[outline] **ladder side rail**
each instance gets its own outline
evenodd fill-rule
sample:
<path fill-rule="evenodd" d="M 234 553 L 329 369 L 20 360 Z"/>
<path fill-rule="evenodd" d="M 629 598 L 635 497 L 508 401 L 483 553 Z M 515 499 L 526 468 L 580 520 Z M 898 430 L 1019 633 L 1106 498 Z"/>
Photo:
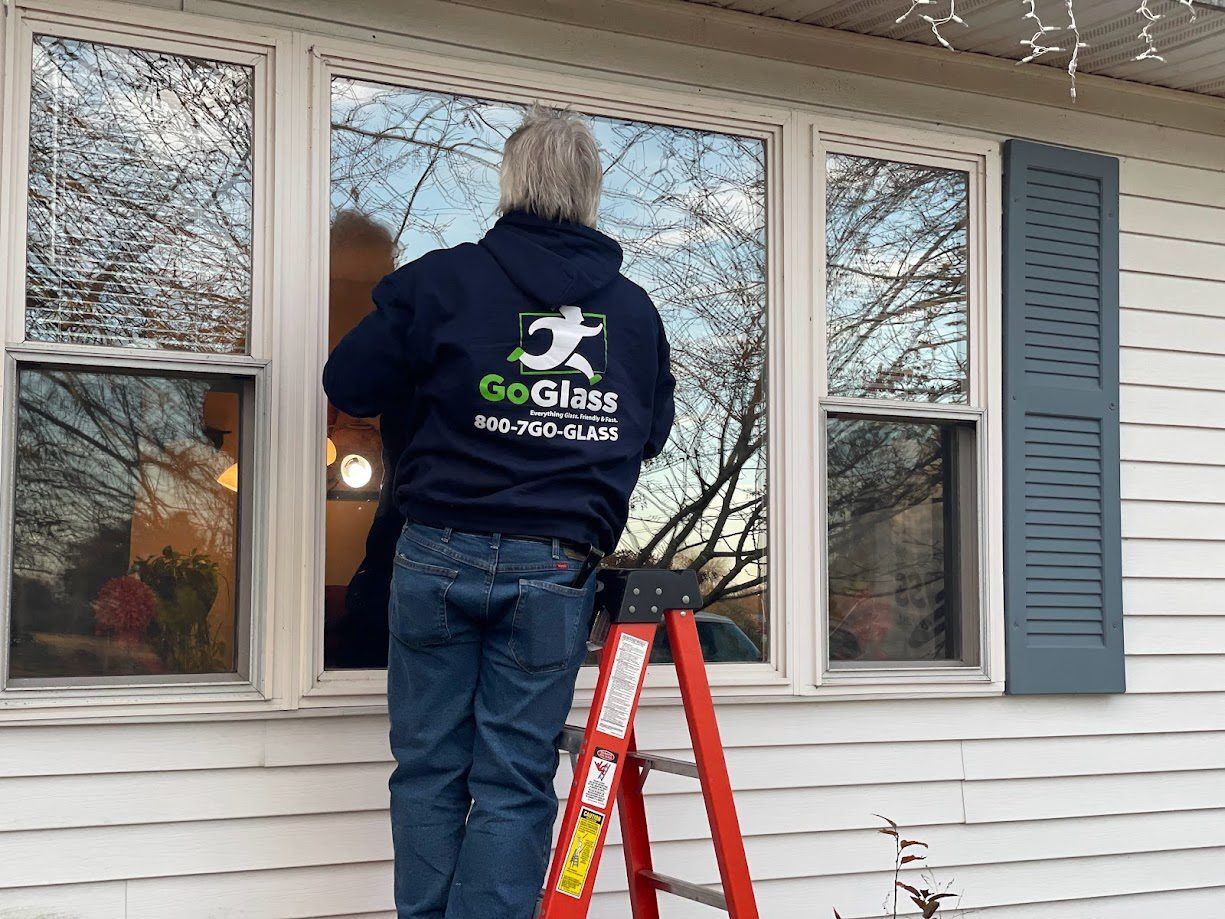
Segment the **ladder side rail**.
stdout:
<path fill-rule="evenodd" d="M 575 762 L 574 773 L 555 850 L 537 919 L 583 919 L 587 916 L 601 856 L 611 823 L 611 812 L 626 773 L 630 771 L 628 755 L 631 731 L 658 622 L 613 623 L 601 654 L 598 680 L 586 724 L 583 743 Z M 610 779 L 597 797 L 585 793 L 598 750 L 614 756 Z M 618 664 L 618 653 L 624 646 L 625 660 L 642 658 L 636 674 Z M 620 737 L 607 719 L 602 720 L 606 715 L 625 726 Z"/>
<path fill-rule="evenodd" d="M 634 755 L 637 751 L 636 736 L 631 728 L 629 739 L 627 760 L 617 799 L 623 850 L 627 870 L 632 919 L 660 919 L 657 888 L 648 880 L 653 867 L 643 791 L 646 770 Z"/>
<path fill-rule="evenodd" d="M 668 609 L 663 616 L 674 660 L 714 844 L 715 852 L 729 913 L 732 919 L 758 919 L 758 913 L 718 727 L 709 682 L 702 655 L 694 615 L 690 610 Z"/>

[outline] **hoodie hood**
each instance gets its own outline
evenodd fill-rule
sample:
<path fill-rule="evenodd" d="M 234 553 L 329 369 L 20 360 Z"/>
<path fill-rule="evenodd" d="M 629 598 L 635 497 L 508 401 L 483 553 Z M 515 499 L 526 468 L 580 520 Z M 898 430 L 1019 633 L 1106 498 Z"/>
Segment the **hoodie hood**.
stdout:
<path fill-rule="evenodd" d="M 623 258 L 622 249 L 618 243 L 595 229 L 574 223 L 549 220 L 521 211 L 515 211 L 502 216 L 480 242 L 519 289 L 529 297 L 548 306 L 565 305 L 584 298 L 610 284 L 619 273 Z"/>

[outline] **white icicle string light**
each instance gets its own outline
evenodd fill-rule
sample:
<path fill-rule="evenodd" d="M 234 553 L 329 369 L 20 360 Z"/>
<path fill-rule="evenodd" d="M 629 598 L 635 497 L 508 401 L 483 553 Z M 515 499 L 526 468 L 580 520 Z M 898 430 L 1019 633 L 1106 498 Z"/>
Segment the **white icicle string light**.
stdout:
<path fill-rule="evenodd" d="M 1074 0 L 1064 0 L 1069 23 L 1065 26 L 1046 25 L 1037 11 L 1037 0 L 1021 0 L 1026 9 L 1022 19 L 1034 21 L 1035 33 L 1028 39 L 1021 39 L 1020 44 L 1030 50 L 1018 63 L 1026 64 L 1053 52 L 1070 52 L 1067 68 L 1071 83 L 1070 94 L 1074 101 L 1077 97 L 1077 79 L 1079 71 L 1081 49 L 1090 47 L 1089 43 L 1084 41 L 1076 18 Z M 1152 28 L 1163 15 L 1152 10 L 1149 0 L 1140 0 L 1140 5 L 1136 12 L 1146 22 L 1138 35 L 1145 47 L 1133 60 L 1165 60 L 1159 52 Z M 955 0 L 948 0 L 948 14 L 940 17 L 920 12 L 919 18 L 928 23 L 934 36 L 940 45 L 950 50 L 956 50 L 940 30 L 943 26 L 953 23 L 969 26 L 957 13 Z M 913 16 L 920 7 L 937 6 L 940 0 L 910 0 L 910 7 L 894 21 L 899 24 Z M 1047 37 L 1051 32 L 1069 32 L 1073 38 L 1070 47 L 1049 43 Z M 1193 0 L 1169 0 L 1187 9 L 1193 22 L 1198 17 Z"/>
<path fill-rule="evenodd" d="M 956 50 L 940 31 L 941 27 L 950 23 L 956 23 L 966 27 L 967 23 L 956 13 L 956 0 L 948 0 L 948 12 L 946 16 L 938 17 L 926 14 L 920 14 L 920 18 L 930 25 L 932 33 L 940 44 L 948 50 Z M 912 15 L 918 7 L 923 6 L 935 5 L 938 0 L 911 0 L 911 5 L 909 9 L 895 20 L 895 23 L 901 23 Z"/>
<path fill-rule="evenodd" d="M 1145 24 L 1138 36 L 1144 44 L 1144 48 L 1133 60 L 1154 60 L 1165 61 L 1164 57 L 1159 53 L 1152 30 L 1157 21 L 1162 18 L 1162 14 L 1153 12 L 1149 5 L 1149 0 L 1142 0 L 1137 13 L 1144 18 Z M 1197 19 L 1197 12 L 1193 4 L 1193 0 L 1175 0 L 1180 5 L 1186 7 L 1193 22 Z"/>
<path fill-rule="evenodd" d="M 1075 16 L 1073 0 L 1066 0 L 1066 6 L 1069 17 L 1068 31 L 1072 32 L 1074 39 L 1071 56 L 1068 66 L 1068 71 L 1071 81 L 1070 93 L 1073 100 L 1077 99 L 1077 77 L 1079 62 L 1079 55 L 1080 49 L 1089 47 L 1088 43 L 1082 41 L 1078 25 Z"/>
<path fill-rule="evenodd" d="M 1028 7 L 1023 19 L 1034 19 L 1036 31 L 1031 38 L 1019 43 L 1030 48 L 1030 53 L 1017 63 L 1028 63 L 1048 53 L 1062 51 L 1063 47 L 1047 44 L 1045 40 L 1047 33 L 1059 31 L 1059 27 L 1044 24 L 1037 12 L 1036 0 L 1021 0 Z"/>
<path fill-rule="evenodd" d="M 1161 18 L 1161 14 L 1154 13 L 1148 6 L 1148 0 L 1142 0 L 1136 12 L 1146 20 L 1145 24 L 1138 36 L 1144 44 L 1144 50 L 1133 58 L 1133 60 L 1142 60 L 1153 59 L 1162 61 L 1166 60 L 1158 52 L 1155 40 L 1152 34 L 1152 29 L 1156 22 Z"/>

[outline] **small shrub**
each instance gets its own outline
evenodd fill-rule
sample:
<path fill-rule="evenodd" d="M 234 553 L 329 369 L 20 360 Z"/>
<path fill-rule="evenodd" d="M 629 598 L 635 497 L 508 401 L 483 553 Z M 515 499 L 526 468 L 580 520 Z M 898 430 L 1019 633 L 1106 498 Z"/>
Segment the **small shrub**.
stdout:
<path fill-rule="evenodd" d="M 908 897 L 924 919 L 938 919 L 945 900 L 960 898 L 960 894 L 950 892 L 947 888 L 941 889 L 929 871 L 923 875 L 923 881 L 927 886 L 920 887 L 903 882 L 900 876 L 903 868 L 926 859 L 927 842 L 904 838 L 897 823 L 886 817 L 877 815 L 886 825 L 877 832 L 893 838 L 895 851 L 894 858 L 893 886 L 885 901 L 885 916 L 889 919 L 899 919 L 899 906 L 909 913 L 902 895 Z M 844 919 L 835 907 L 833 914 L 836 919 Z"/>

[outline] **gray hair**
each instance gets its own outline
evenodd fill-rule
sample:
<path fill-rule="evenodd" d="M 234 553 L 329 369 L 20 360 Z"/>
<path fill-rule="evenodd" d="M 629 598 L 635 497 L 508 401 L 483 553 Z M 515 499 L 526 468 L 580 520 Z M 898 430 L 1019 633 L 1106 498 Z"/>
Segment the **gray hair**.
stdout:
<path fill-rule="evenodd" d="M 500 174 L 500 197 L 498 209 L 501 214 L 520 209 L 547 219 L 568 221 L 592 227 L 596 226 L 602 179 L 602 169 L 597 145 L 591 128 L 576 113 L 547 108 L 536 104 L 529 109 L 522 122 L 505 143 Z"/>

